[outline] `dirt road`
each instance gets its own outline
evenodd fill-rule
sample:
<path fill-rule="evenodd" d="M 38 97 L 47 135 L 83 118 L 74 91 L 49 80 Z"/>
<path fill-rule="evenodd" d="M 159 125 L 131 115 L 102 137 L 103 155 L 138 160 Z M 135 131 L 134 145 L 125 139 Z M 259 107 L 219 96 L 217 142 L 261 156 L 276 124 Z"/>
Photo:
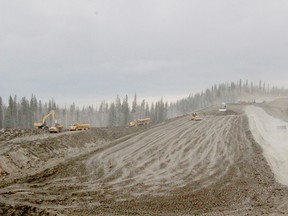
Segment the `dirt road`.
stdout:
<path fill-rule="evenodd" d="M 252 106 L 246 107 L 246 112 L 249 118 L 249 122 L 250 128 L 256 141 L 260 144 L 263 150 L 263 153 L 274 173 L 277 180 L 284 185 L 288 186 L 288 129 L 288 122 L 275 118 L 269 115 L 261 108 Z"/>
<path fill-rule="evenodd" d="M 202 112 L 204 119 L 200 121 L 191 121 L 185 116 L 159 124 L 139 129 L 118 128 L 62 135 L 43 139 L 35 137 L 11 141 L 0 144 L 0 166 L 7 174 L 1 176 L 0 183 L 1 208 L 3 213 L 10 215 L 14 212 L 21 213 L 25 211 L 37 215 L 139 215 L 193 215 L 197 214 L 210 215 L 278 215 L 288 213 L 288 187 L 277 182 L 266 159 L 263 155 L 262 148 L 254 139 L 249 127 L 247 116 L 244 111 L 245 106 L 239 105 L 230 105 L 227 115 L 219 114 L 216 107 L 212 107 Z M 266 103 L 265 109 L 274 106 Z M 13 161 L 15 166 L 10 165 L 9 160 Z M 13 166 L 13 172 L 8 170 Z"/>

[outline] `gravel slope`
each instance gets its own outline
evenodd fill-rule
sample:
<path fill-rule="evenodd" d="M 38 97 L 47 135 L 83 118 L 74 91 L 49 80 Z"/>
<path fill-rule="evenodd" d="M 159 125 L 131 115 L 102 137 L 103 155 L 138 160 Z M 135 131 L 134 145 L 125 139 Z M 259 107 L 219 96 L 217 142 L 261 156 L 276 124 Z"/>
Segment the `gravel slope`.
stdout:
<path fill-rule="evenodd" d="M 246 112 L 249 118 L 249 122 L 250 128 L 255 139 L 261 146 L 264 152 L 264 155 L 273 171 L 277 180 L 282 184 L 288 186 L 288 129 L 288 123 L 284 121 L 280 120 L 269 115 L 262 109 L 258 107 L 250 106 L 246 108 Z"/>
<path fill-rule="evenodd" d="M 17 175 L 4 168 L 8 175 L 2 176 L 0 180 L 0 192 L 2 207 L 7 215 L 14 213 L 23 213 L 25 208 L 32 209 L 35 214 L 78 215 L 193 215 L 197 214 L 208 215 L 279 215 L 288 213 L 288 190 L 286 186 L 277 182 L 273 173 L 263 154 L 262 147 L 255 140 L 250 130 L 247 116 L 244 111 L 245 106 L 239 105 L 230 105 L 227 115 L 219 114 L 217 107 L 212 107 L 201 112 L 205 120 L 197 122 L 190 121 L 187 115 L 160 124 L 138 129 L 116 128 L 72 134 L 64 134 L 56 137 L 38 138 L 25 138 L 25 140 L 12 141 L 0 144 L 0 167 L 4 167 L 6 155 L 25 155 L 27 161 L 37 157 L 34 167 L 24 166 L 15 168 Z M 33 157 L 20 152 L 33 152 Z M 269 104 L 264 104 L 270 111 Z M 15 151 L 15 146 L 22 151 Z"/>

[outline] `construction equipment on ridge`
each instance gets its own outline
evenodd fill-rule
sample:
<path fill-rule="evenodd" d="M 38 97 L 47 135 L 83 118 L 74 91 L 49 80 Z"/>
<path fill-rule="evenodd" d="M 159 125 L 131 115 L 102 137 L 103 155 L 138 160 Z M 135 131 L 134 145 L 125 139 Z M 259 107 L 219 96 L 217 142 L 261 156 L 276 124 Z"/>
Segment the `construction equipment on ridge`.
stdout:
<path fill-rule="evenodd" d="M 192 113 L 191 116 L 191 120 L 194 121 L 200 121 L 204 118 L 200 118 L 197 113 Z"/>
<path fill-rule="evenodd" d="M 75 124 L 71 125 L 69 130 L 72 131 L 84 130 L 88 130 L 90 128 L 90 124 L 85 124 L 73 123 Z"/>
<path fill-rule="evenodd" d="M 40 122 L 35 122 L 34 125 L 35 128 L 43 128 L 47 127 L 47 125 L 46 121 L 50 115 L 51 116 L 52 116 L 53 121 L 55 118 L 55 111 L 53 110 L 51 110 L 48 114 L 43 116 Z"/>
<path fill-rule="evenodd" d="M 49 130 L 50 133 L 57 133 L 61 132 L 61 131 L 63 127 L 63 125 L 59 124 L 57 121 L 56 117 L 55 117 L 56 115 L 54 110 L 51 110 L 47 115 L 43 116 L 42 120 L 40 121 L 42 122 L 36 122 L 34 123 L 34 127 L 41 129 L 42 128 L 48 128 L 46 121 L 50 115 L 51 117 L 52 115 L 52 119 L 54 122 L 54 126 L 50 127 Z"/>
<path fill-rule="evenodd" d="M 226 112 L 227 111 L 227 107 L 225 102 L 222 102 L 222 103 L 219 109 L 220 112 Z"/>
<path fill-rule="evenodd" d="M 57 124 L 57 120 L 55 120 L 55 122 L 54 126 L 50 127 L 49 130 L 50 133 L 60 133 L 62 131 L 63 127 L 64 126 L 58 123 Z"/>
<path fill-rule="evenodd" d="M 135 125 L 135 127 L 149 124 L 150 122 L 150 118 L 145 118 L 141 119 L 137 119 L 133 121 L 132 120 L 129 124 L 129 127 L 134 127 Z"/>

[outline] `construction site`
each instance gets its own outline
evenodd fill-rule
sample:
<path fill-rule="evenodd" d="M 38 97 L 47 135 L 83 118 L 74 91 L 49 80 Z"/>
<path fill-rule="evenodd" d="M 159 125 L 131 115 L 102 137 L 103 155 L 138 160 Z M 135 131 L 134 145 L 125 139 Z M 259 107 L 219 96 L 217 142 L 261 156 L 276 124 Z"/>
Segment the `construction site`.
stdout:
<path fill-rule="evenodd" d="M 225 107 L 213 106 L 203 109 L 198 112 L 167 120 L 161 123 L 153 123 L 148 119 L 135 121 L 126 127 L 89 128 L 78 131 L 75 124 L 71 130 L 64 130 L 59 133 L 51 133 L 47 130 L 32 129 L 22 130 L 13 129 L 1 130 L 0 139 L 0 215 L 283 215 L 288 214 L 288 162 L 287 158 L 288 152 L 287 142 L 288 102 L 288 98 L 280 98 L 273 101 L 256 104 L 225 104 Z"/>
<path fill-rule="evenodd" d="M 288 48 L 288 1 L 233 1 L 229 0 L 197 1 L 158 0 L 92 1 L 51 0 L 47 1 L 29 0 L 0 1 L 0 84 L 0 216 L 124 216 L 128 215 L 151 216 L 225 216 L 288 215 Z"/>

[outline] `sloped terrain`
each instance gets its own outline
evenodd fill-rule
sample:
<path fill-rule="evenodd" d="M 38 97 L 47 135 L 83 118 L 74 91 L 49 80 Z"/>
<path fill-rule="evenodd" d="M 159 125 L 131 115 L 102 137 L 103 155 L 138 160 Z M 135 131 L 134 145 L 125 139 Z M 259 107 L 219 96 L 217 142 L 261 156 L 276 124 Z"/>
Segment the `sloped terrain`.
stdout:
<path fill-rule="evenodd" d="M 277 182 L 272 171 L 263 154 L 262 148 L 254 139 L 254 135 L 250 130 L 247 116 L 243 105 L 231 105 L 227 114 L 219 114 L 217 107 L 210 107 L 200 112 L 204 119 L 200 121 L 190 121 L 188 116 L 184 116 L 156 125 L 152 125 L 139 128 L 108 128 L 74 133 L 34 135 L 1 142 L 0 147 L 0 167 L 3 171 L 0 184 L 1 208 L 5 214 L 10 215 L 14 213 L 25 213 L 23 209 L 28 209 L 35 215 L 180 215 L 192 215 L 196 214 L 211 215 L 259 215 L 263 214 L 276 215 L 288 213 L 287 186 Z M 265 104 L 265 109 L 273 110 L 271 104 Z"/>
<path fill-rule="evenodd" d="M 261 107 L 262 108 L 270 115 L 274 117 L 282 120 L 288 122 L 288 97 L 284 97 L 286 98 L 282 98 L 274 100 L 268 103 L 264 103 Z"/>

